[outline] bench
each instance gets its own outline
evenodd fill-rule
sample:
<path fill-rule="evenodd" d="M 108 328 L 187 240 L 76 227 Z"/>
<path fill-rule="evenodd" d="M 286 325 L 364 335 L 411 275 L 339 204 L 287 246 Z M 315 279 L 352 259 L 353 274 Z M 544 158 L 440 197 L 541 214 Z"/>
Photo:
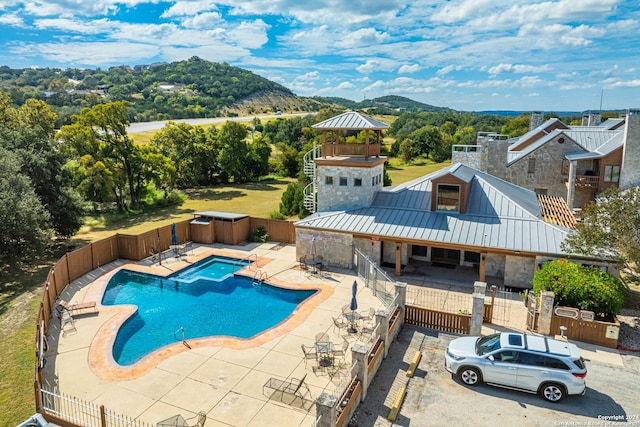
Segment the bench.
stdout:
<path fill-rule="evenodd" d="M 283 380 L 276 378 L 271 378 L 264 384 L 263 389 L 263 394 L 265 391 L 265 389 L 270 389 L 283 394 L 289 394 L 299 398 L 304 402 L 304 396 L 302 393 L 302 389 L 303 387 L 310 396 L 310 390 L 304 382 L 306 378 L 306 374 L 302 379 L 291 378 L 290 380 Z"/>

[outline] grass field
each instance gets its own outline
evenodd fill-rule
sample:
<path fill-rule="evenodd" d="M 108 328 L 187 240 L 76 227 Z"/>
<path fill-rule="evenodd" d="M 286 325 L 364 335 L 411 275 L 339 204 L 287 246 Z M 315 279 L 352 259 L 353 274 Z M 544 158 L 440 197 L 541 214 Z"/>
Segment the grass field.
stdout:
<path fill-rule="evenodd" d="M 163 209 L 115 221 L 110 216 L 92 217 L 74 238 L 67 242 L 60 242 L 58 252 L 34 265 L 24 266 L 8 265 L 0 266 L 0 372 L 0 426 L 14 426 L 30 417 L 35 411 L 33 383 L 35 320 L 42 294 L 40 289 L 46 278 L 50 265 L 64 253 L 65 246 L 76 246 L 112 235 L 118 232 L 136 234 L 160 226 L 192 217 L 192 212 L 211 211 L 242 213 L 258 217 L 267 217 L 269 213 L 278 210 L 281 196 L 291 179 L 280 179 L 239 185 L 187 190 L 188 200 L 180 206 Z M 417 165 L 405 166 L 393 161 L 388 172 L 394 185 L 402 183 L 430 173 L 446 165 Z"/>

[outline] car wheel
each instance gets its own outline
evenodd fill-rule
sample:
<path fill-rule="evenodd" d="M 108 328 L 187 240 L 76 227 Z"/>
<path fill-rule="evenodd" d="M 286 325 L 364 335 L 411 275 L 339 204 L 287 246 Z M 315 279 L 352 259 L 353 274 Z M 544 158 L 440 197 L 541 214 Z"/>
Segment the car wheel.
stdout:
<path fill-rule="evenodd" d="M 472 386 L 478 384 L 481 380 L 481 375 L 478 369 L 473 367 L 464 367 L 459 370 L 458 374 L 461 381 L 466 384 Z"/>
<path fill-rule="evenodd" d="M 540 389 L 540 395 L 546 400 L 550 402 L 555 403 L 559 402 L 564 399 L 565 395 L 564 387 L 558 384 L 553 383 L 549 383 L 543 385 Z"/>

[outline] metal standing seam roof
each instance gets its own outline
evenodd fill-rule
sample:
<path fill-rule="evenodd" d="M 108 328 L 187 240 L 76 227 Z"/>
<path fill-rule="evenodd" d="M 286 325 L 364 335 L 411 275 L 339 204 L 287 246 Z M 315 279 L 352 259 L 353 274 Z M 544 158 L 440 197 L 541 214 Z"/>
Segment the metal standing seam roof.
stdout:
<path fill-rule="evenodd" d="M 466 214 L 430 211 L 431 179 L 435 176 L 441 176 L 440 172 L 425 177 L 399 189 L 381 190 L 371 206 L 341 211 L 318 213 L 297 222 L 296 227 L 323 229 L 340 232 L 436 242 L 441 241 L 451 244 L 546 254 L 565 254 L 560 246 L 570 229 L 544 222 L 537 197 L 535 193 L 462 165 L 454 165 L 446 169 L 454 173 L 470 174 L 470 170 L 475 173 L 470 185 Z"/>
<path fill-rule="evenodd" d="M 347 112 L 331 118 L 311 126 L 315 129 L 337 130 L 341 129 L 374 130 L 388 129 L 389 125 L 359 113 L 355 112 Z"/>

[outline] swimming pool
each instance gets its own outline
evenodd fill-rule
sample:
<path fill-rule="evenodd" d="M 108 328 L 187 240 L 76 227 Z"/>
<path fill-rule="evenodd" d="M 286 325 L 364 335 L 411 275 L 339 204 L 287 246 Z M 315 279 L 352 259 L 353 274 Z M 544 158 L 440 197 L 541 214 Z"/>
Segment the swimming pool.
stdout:
<path fill-rule="evenodd" d="M 137 306 L 137 311 L 119 328 L 112 351 L 114 360 L 122 366 L 132 365 L 150 353 L 166 345 L 182 341 L 182 330 L 185 340 L 213 336 L 228 336 L 240 338 L 250 338 L 284 321 L 299 304 L 314 294 L 317 290 L 294 290 L 279 288 L 265 283 L 256 285 L 251 278 L 233 275 L 242 265 L 232 259 L 216 256 L 206 259 L 172 276 L 164 277 L 123 269 L 116 273 L 108 283 L 102 301 L 102 305 L 132 304 Z"/>

